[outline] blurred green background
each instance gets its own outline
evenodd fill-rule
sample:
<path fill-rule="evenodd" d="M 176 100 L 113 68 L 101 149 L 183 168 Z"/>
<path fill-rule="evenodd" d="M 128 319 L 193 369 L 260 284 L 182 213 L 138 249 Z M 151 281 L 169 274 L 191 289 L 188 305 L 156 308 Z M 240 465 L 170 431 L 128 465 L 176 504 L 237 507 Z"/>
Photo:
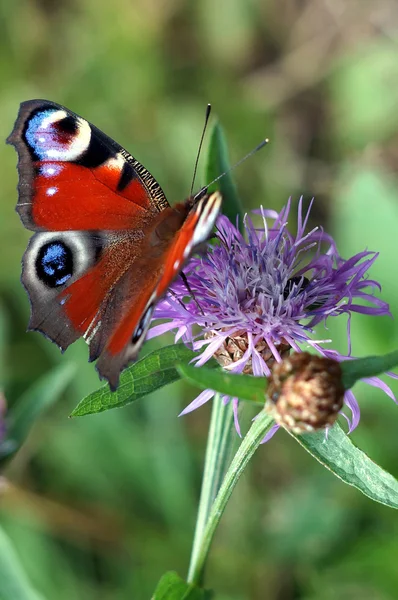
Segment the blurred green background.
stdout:
<path fill-rule="evenodd" d="M 343 257 L 367 248 L 381 252 L 370 274 L 383 286 L 383 298 L 390 302 L 393 315 L 398 316 L 396 253 L 398 249 L 398 10 L 396 0 L 230 0 L 186 2 L 179 0 L 0 0 L 0 139 L 5 139 L 12 129 L 20 101 L 33 98 L 51 98 L 87 118 L 133 153 L 155 175 L 172 203 L 188 195 L 206 103 L 211 102 L 225 129 L 232 160 L 237 160 L 266 136 L 273 142 L 235 172 L 246 210 L 262 205 L 279 210 L 288 198 L 316 198 L 311 221 L 333 233 Z M 73 363 L 77 374 L 57 403 L 38 420 L 22 448 L 6 468 L 0 481 L 0 523 L 8 539 L 10 560 L 17 561 L 34 588 L 47 599 L 121 600 L 149 598 L 164 570 L 173 569 L 186 576 L 197 507 L 210 405 L 180 419 L 176 416 L 197 391 L 177 383 L 133 406 L 90 417 L 68 420 L 69 413 L 85 394 L 99 386 L 84 343 L 79 341 L 64 355 L 37 333 L 25 333 L 29 310 L 27 297 L 19 281 L 20 260 L 29 236 L 16 215 L 16 156 L 12 148 L 1 144 L 0 237 L 0 366 L 2 386 L 10 411 L 52 368 Z M 269 600 L 395 599 L 398 593 L 398 520 L 394 511 L 374 503 L 328 474 L 282 432 L 260 449 L 232 498 L 212 548 L 206 584 L 216 590 L 218 600 Z M 398 477 L 397 450 L 398 407 L 380 392 L 361 384 L 355 389 L 362 409 L 362 422 L 351 438 L 376 461 Z M 391 319 L 353 316 L 353 354 L 383 353 L 398 346 L 397 323 Z M 344 318 L 328 331 L 339 350 L 346 351 Z"/>

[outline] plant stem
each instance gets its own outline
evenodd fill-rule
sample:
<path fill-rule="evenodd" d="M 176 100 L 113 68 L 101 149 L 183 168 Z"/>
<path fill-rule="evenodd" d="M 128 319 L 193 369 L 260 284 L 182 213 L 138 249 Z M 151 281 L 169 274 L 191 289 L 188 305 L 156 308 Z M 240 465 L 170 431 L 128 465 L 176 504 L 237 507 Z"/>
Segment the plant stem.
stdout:
<path fill-rule="evenodd" d="M 188 582 L 196 585 L 200 585 L 209 551 L 214 534 L 227 503 L 243 471 L 266 434 L 273 424 L 273 419 L 263 410 L 253 423 L 249 431 L 243 440 L 229 467 L 219 491 L 210 511 L 204 530 L 201 531 L 200 540 L 197 540 L 197 546 L 191 560 Z"/>
<path fill-rule="evenodd" d="M 233 413 L 231 403 L 225 405 L 219 394 L 216 394 L 213 400 L 211 418 L 207 443 L 203 478 L 194 538 L 187 581 L 191 582 L 194 572 L 201 580 L 203 575 L 202 571 L 198 575 L 196 567 L 199 553 L 202 543 L 203 534 L 213 502 L 220 488 L 221 483 L 225 470 L 233 434 Z"/>

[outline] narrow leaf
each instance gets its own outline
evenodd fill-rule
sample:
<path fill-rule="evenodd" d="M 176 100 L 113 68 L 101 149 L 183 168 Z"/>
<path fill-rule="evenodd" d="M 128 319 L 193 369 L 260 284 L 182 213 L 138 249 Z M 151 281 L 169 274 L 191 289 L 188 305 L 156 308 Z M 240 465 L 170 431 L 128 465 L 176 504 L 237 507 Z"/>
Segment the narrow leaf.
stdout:
<path fill-rule="evenodd" d="M 375 463 L 362 451 L 354 445 L 349 437 L 337 423 L 329 430 L 327 435 L 322 431 L 298 436 L 290 433 L 309 453 L 344 482 L 356 488 L 373 500 L 393 508 L 398 508 L 398 481 L 391 475 Z"/>
<path fill-rule="evenodd" d="M 230 168 L 227 146 L 223 130 L 220 124 L 216 123 L 211 134 L 210 143 L 206 166 L 206 182 L 210 182 L 226 171 Z M 236 218 L 239 214 L 239 223 L 242 227 L 243 219 L 242 221 L 243 211 L 242 206 L 231 171 L 209 187 L 209 193 L 218 190 L 222 193 L 223 201 L 222 212 L 230 219 L 232 223 L 236 223 Z"/>
<path fill-rule="evenodd" d="M 203 367 L 198 368 L 188 365 L 178 365 L 178 370 L 183 377 L 192 384 L 197 386 L 201 389 L 211 389 L 224 395 L 234 397 L 257 404 L 264 405 L 265 401 L 265 393 L 267 386 L 267 379 L 264 377 L 255 377 L 247 375 L 232 374 L 224 370 L 213 370 Z"/>
<path fill-rule="evenodd" d="M 151 600 L 210 600 L 212 595 L 211 592 L 202 589 L 187 583 L 183 580 L 174 572 L 167 572 L 161 579 Z"/>
<path fill-rule="evenodd" d="M 9 539 L 3 530 L 0 528 L 0 600 L 44 600 L 43 596 L 39 595 L 33 588 L 27 578 L 20 564 L 19 560 Z"/>
<path fill-rule="evenodd" d="M 349 389 L 359 380 L 367 377 L 371 377 L 382 373 L 398 366 L 398 350 L 381 356 L 370 356 L 363 358 L 352 360 L 348 360 L 341 363 L 343 374 L 343 382 L 345 389 Z"/>
<path fill-rule="evenodd" d="M 137 400 L 164 386 L 180 379 L 180 375 L 176 369 L 176 364 L 182 362 L 188 362 L 197 355 L 183 344 L 177 344 L 161 348 L 149 354 L 122 372 L 119 387 L 115 392 L 111 392 L 107 384 L 84 398 L 80 402 L 71 414 L 72 417 L 98 413 L 114 408 L 119 408 Z"/>

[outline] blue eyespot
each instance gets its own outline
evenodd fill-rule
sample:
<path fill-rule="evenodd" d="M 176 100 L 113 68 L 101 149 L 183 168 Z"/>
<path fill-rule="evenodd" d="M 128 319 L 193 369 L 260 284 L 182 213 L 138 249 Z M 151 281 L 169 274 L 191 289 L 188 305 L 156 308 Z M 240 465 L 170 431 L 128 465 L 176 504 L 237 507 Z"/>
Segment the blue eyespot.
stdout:
<path fill-rule="evenodd" d="M 50 123 L 43 127 L 43 122 L 55 112 L 54 109 L 39 111 L 31 118 L 25 133 L 25 137 L 29 145 L 36 154 L 42 160 L 46 157 L 47 151 L 52 145 L 54 137 L 54 130 Z"/>
<path fill-rule="evenodd" d="M 36 272 L 39 279 L 49 287 L 57 287 L 66 283 L 73 276 L 73 254 L 69 247 L 62 241 L 50 241 L 41 247 L 36 259 Z"/>
<path fill-rule="evenodd" d="M 77 118 L 72 115 L 68 115 L 63 109 L 57 109 L 51 108 L 37 111 L 33 114 L 27 124 L 24 136 L 28 146 L 37 158 L 41 161 L 51 160 L 53 162 L 68 160 L 72 160 L 80 155 L 88 144 L 90 139 L 90 126 L 85 122 L 85 134 L 77 147 L 74 147 L 74 142 L 79 139 L 79 126 Z"/>

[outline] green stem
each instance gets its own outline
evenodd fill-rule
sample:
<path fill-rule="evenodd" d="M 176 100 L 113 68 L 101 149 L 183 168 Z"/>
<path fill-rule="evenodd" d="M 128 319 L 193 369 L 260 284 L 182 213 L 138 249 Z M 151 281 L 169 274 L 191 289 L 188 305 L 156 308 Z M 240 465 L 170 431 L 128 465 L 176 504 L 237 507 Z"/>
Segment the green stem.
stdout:
<path fill-rule="evenodd" d="M 213 537 L 221 517 L 228 501 L 243 471 L 264 437 L 273 424 L 273 419 L 263 410 L 253 423 L 249 431 L 243 440 L 229 467 L 217 496 L 213 504 L 204 529 L 201 534 L 196 551 L 191 560 L 188 582 L 196 585 L 200 585 L 204 569 Z"/>
<path fill-rule="evenodd" d="M 221 482 L 225 471 L 230 449 L 233 433 L 233 413 L 231 404 L 224 405 L 220 395 L 216 394 L 213 400 L 211 419 L 207 443 L 203 478 L 194 538 L 187 581 L 191 582 L 194 572 L 201 580 L 203 576 L 203 569 L 198 575 L 196 567 L 199 553 L 202 543 L 203 534 L 213 502 L 220 488 Z"/>

